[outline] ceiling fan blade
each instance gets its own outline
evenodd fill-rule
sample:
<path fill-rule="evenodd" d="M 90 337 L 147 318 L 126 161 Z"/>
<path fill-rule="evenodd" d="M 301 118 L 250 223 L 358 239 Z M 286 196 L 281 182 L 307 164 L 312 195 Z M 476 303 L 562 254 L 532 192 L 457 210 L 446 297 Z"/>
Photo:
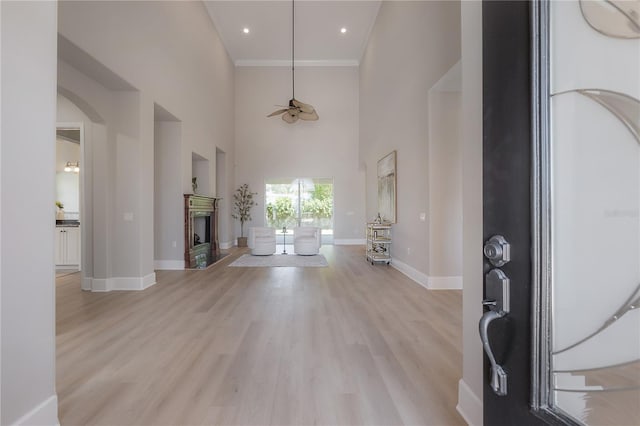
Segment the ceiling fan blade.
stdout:
<path fill-rule="evenodd" d="M 292 112 L 288 112 L 284 114 L 283 113 L 282 118 L 286 123 L 292 124 L 299 120 L 298 114 L 297 112 L 291 113 Z"/>
<path fill-rule="evenodd" d="M 314 110 L 312 113 L 302 112 L 301 111 L 298 115 L 301 120 L 310 121 L 317 121 L 319 118 L 318 114 Z"/>
<path fill-rule="evenodd" d="M 271 117 L 282 114 L 283 112 L 287 112 L 288 111 L 288 107 L 287 109 L 281 109 L 274 112 L 268 115 L 267 117 Z"/>
<path fill-rule="evenodd" d="M 299 108 L 302 112 L 307 113 L 313 113 L 314 109 L 314 107 L 313 106 L 299 101 L 294 98 L 292 101 L 293 105 L 294 105 Z"/>

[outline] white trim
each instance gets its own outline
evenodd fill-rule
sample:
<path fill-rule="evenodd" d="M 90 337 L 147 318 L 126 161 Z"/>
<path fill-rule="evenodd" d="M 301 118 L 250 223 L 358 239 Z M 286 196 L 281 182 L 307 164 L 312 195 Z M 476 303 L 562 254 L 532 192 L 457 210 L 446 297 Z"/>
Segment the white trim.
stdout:
<path fill-rule="evenodd" d="M 464 380 L 460 378 L 458 385 L 458 402 L 456 409 L 469 426 L 479 426 L 483 424 L 483 404 L 481 399 L 474 393 L 471 390 Z"/>
<path fill-rule="evenodd" d="M 46 399 L 29 412 L 24 415 L 14 422 L 12 426 L 41 426 L 39 425 L 46 426 L 59 425 L 58 414 L 58 408 L 57 395 L 55 394 Z"/>
<path fill-rule="evenodd" d="M 185 270 L 185 260 L 154 260 L 154 270 Z"/>
<path fill-rule="evenodd" d="M 92 279 L 92 291 L 97 292 L 107 292 L 115 290 L 140 291 L 145 289 L 155 284 L 156 280 L 155 271 L 143 277 L 115 277 L 104 279 Z"/>
<path fill-rule="evenodd" d="M 427 275 L 404 263 L 392 257 L 391 266 L 419 284 L 429 290 L 428 284 L 429 280 Z"/>
<path fill-rule="evenodd" d="M 223 249 L 229 249 L 234 246 L 234 243 L 231 241 L 227 241 L 229 242 L 221 242 L 220 244 L 220 248 Z"/>
<path fill-rule="evenodd" d="M 394 258 L 392 258 L 390 265 L 417 283 L 429 290 L 449 290 L 462 289 L 462 276 L 437 277 L 431 277 L 403 262 Z"/>
<path fill-rule="evenodd" d="M 366 240 L 364 239 L 334 239 L 333 244 L 336 245 L 364 245 L 366 244 Z"/>
<path fill-rule="evenodd" d="M 86 278 L 91 281 L 91 291 L 96 292 L 107 292 L 111 290 L 110 286 L 109 285 L 109 279 L 108 279 Z"/>
<path fill-rule="evenodd" d="M 143 290 L 150 287 L 155 284 L 156 284 L 156 276 L 155 272 L 152 272 L 143 277 L 142 278 L 142 289 L 140 290 Z"/>
<path fill-rule="evenodd" d="M 429 277 L 428 288 L 432 290 L 459 290 L 463 289 L 462 280 L 462 276 L 447 276 L 443 277 Z"/>
<path fill-rule="evenodd" d="M 295 66 L 298 67 L 359 67 L 359 61 L 355 60 L 303 60 L 301 61 L 295 61 Z M 291 60 L 249 60 L 236 60 L 234 63 L 236 67 L 291 67 Z"/>
<path fill-rule="evenodd" d="M 92 283 L 93 279 L 91 277 L 87 277 L 83 276 L 81 279 L 81 289 L 87 291 L 91 291 L 92 289 Z"/>

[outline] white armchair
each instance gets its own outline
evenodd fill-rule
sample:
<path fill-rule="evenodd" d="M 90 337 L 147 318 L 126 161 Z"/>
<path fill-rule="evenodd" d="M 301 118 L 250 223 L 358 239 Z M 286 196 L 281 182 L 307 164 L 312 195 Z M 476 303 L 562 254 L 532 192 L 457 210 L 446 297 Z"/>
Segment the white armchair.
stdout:
<path fill-rule="evenodd" d="M 315 255 L 319 253 L 319 249 L 321 245 L 321 229 L 318 227 L 297 227 L 293 229 L 294 238 L 293 236 L 294 244 L 294 252 L 299 255 Z"/>
<path fill-rule="evenodd" d="M 252 227 L 249 229 L 248 246 L 251 250 L 251 255 L 273 255 L 276 251 L 276 232 L 275 228 L 265 227 Z"/>

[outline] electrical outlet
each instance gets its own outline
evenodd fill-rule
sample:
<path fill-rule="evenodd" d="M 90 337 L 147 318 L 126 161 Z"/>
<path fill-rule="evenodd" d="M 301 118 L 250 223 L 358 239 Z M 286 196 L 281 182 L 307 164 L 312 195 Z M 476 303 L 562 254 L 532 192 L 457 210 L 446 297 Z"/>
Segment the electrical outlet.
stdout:
<path fill-rule="evenodd" d="M 407 255 L 411 255 L 411 248 L 408 247 L 407 250 Z"/>
<path fill-rule="evenodd" d="M 425 212 L 421 212 L 419 215 L 420 222 L 421 221 L 426 221 L 426 214 Z"/>

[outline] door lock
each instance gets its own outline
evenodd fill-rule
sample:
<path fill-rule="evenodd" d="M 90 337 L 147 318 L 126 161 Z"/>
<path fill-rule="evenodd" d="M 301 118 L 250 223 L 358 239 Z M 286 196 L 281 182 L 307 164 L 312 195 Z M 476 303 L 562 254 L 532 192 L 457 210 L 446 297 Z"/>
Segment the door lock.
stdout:
<path fill-rule="evenodd" d="M 496 267 L 501 267 L 510 261 L 510 245 L 502 235 L 494 235 L 485 244 L 483 251 L 486 258 Z"/>

